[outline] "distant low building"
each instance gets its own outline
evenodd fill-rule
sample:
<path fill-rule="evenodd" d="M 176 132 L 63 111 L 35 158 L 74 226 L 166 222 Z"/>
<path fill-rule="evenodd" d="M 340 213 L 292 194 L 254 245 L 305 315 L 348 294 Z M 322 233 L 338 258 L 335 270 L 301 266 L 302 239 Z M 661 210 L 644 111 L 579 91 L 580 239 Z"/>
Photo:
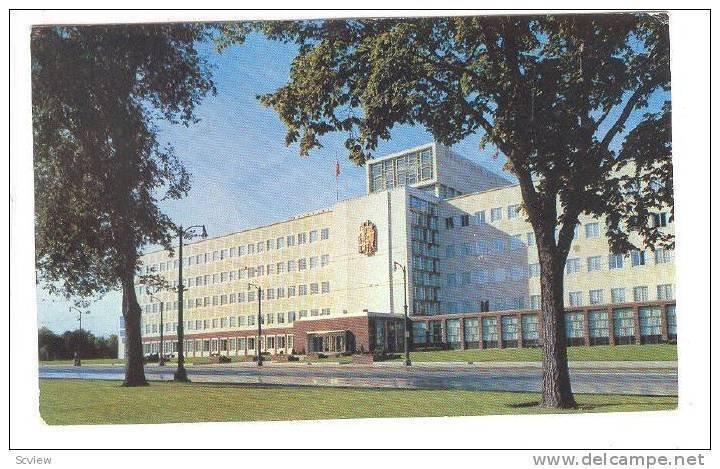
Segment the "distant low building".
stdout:
<path fill-rule="evenodd" d="M 331 207 L 275 223 L 188 244 L 184 250 L 185 353 L 192 357 L 212 354 L 255 355 L 257 346 L 271 353 L 293 353 L 398 350 L 403 349 L 403 272 L 392 269 L 395 261 L 407 267 L 409 313 L 412 319 L 411 343 L 414 348 L 437 346 L 456 348 L 522 347 L 537 346 L 542 332 L 538 314 L 540 296 L 539 267 L 533 230 L 518 210 L 521 203 L 520 187 L 434 142 L 368 162 L 366 196 L 340 201 Z M 565 278 L 566 329 L 570 345 L 620 344 L 674 341 L 676 337 L 673 253 L 664 250 L 634 252 L 627 256 L 610 255 L 602 221 L 581 217 L 567 262 Z M 158 352 L 160 306 L 138 285 L 145 353 Z M 162 250 L 142 256 L 143 272 L 163 275 L 177 288 L 178 260 Z M 163 304 L 166 354 L 176 352 L 177 293 L 166 292 L 156 295 Z M 247 287 L 250 282 L 262 288 L 262 337 L 257 337 L 258 301 L 256 289 Z M 666 212 L 653 215 L 661 230 L 674 231 Z M 119 353 L 124 353 L 124 331 L 119 332 Z"/>

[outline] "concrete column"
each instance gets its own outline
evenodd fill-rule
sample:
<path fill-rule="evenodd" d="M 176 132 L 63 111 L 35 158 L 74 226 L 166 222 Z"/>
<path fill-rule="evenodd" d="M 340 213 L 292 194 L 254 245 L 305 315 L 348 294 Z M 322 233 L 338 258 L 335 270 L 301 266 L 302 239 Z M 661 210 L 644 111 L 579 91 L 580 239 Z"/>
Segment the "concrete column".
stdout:
<path fill-rule="evenodd" d="M 496 316 L 497 324 L 497 330 L 498 344 L 498 348 L 502 349 L 504 346 L 502 336 L 502 316 L 498 315 Z"/>
<path fill-rule="evenodd" d="M 518 338 L 517 347 L 519 348 L 523 348 L 523 331 L 522 320 L 522 316 L 519 312 L 517 315 L 517 330 Z"/>
<path fill-rule="evenodd" d="M 660 305 L 661 311 L 661 330 L 662 340 L 664 343 L 668 341 L 668 334 L 667 311 L 667 304 Z"/>
<path fill-rule="evenodd" d="M 635 343 L 640 345 L 641 341 L 640 323 L 639 318 L 639 309 L 636 305 L 636 307 L 633 307 L 633 317 L 634 329 Z"/>
<path fill-rule="evenodd" d="M 478 316 L 478 323 L 479 343 L 479 349 L 485 349 L 484 345 L 483 334 L 483 330 L 482 315 Z"/>

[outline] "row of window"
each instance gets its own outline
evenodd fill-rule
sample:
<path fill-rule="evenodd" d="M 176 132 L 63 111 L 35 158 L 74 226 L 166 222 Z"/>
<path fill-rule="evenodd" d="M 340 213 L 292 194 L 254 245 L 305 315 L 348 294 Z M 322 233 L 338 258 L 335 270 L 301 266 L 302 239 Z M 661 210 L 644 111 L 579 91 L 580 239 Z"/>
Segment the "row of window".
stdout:
<path fill-rule="evenodd" d="M 522 314 L 520 319 L 516 316 L 502 316 L 499 321 L 497 317 L 449 319 L 445 322 L 445 342 L 452 346 L 460 344 L 462 337 L 467 347 L 479 347 L 481 339 L 484 347 L 497 347 L 502 340 L 503 346 L 518 347 L 522 339 L 522 346 L 538 346 L 540 337 L 539 319 L 537 314 Z M 581 345 L 585 343 L 585 320 L 588 327 L 588 340 L 591 345 L 609 345 L 609 336 L 613 333 L 615 344 L 635 343 L 636 335 L 634 313 L 631 308 L 618 308 L 609 312 L 605 310 L 590 311 L 587 316 L 583 313 L 570 312 L 565 314 L 565 328 L 569 345 Z M 638 324 L 641 343 L 650 343 L 661 342 L 662 335 L 663 308 L 657 305 L 638 308 Z M 415 321 L 412 325 L 412 340 L 414 345 L 437 344 L 442 343 L 442 321 Z M 668 305 L 664 311 L 668 340 L 676 340 L 677 334 L 676 309 L 674 305 Z M 611 331 L 610 322 L 611 317 L 613 322 Z"/>
<path fill-rule="evenodd" d="M 250 267 L 246 267 L 241 269 L 198 276 L 192 276 L 187 278 L 187 288 L 206 286 L 230 282 L 267 275 L 280 274 L 288 273 L 297 271 L 312 270 L 329 265 L 330 259 L 328 253 L 318 257 L 316 256 L 305 258 L 296 259 L 269 264 Z M 143 294 L 147 289 L 141 285 L 137 287 L 137 294 Z M 173 288 L 177 288 L 177 280 L 173 280 L 171 284 Z"/>
<path fill-rule="evenodd" d="M 527 308 L 528 304 L 524 295 L 508 298 L 501 297 L 478 301 L 474 300 L 459 301 L 447 300 L 442 301 L 442 314 L 512 310 L 522 310 Z M 649 286 L 635 286 L 630 291 L 631 296 L 627 296 L 627 288 L 610 288 L 610 303 L 625 303 L 630 301 L 641 302 L 649 301 Z M 604 289 L 594 289 L 587 292 L 588 305 L 597 305 L 607 303 Z M 670 300 L 674 298 L 673 285 L 669 284 L 656 285 L 656 300 Z M 584 306 L 585 292 L 579 291 L 573 291 L 568 293 L 568 306 Z M 530 295 L 529 300 L 529 309 L 540 309 L 540 295 Z"/>
<path fill-rule="evenodd" d="M 199 331 L 243 327 L 252 327 L 256 325 L 258 314 L 248 314 L 246 315 L 237 315 L 215 318 L 186 320 L 185 325 L 186 331 Z M 331 315 L 331 308 L 314 308 L 285 312 L 269 312 L 261 315 L 261 324 L 269 325 L 278 324 L 292 324 L 298 318 L 326 316 Z M 155 334 L 159 333 L 159 323 L 144 323 L 142 329 L 145 334 Z M 166 333 L 173 333 L 177 332 L 178 322 L 165 322 L 163 331 Z"/>
<path fill-rule="evenodd" d="M 312 230 L 306 233 L 293 234 L 239 246 L 233 247 L 187 256 L 183 260 L 183 266 L 199 265 L 257 253 L 315 242 L 319 240 L 325 240 L 329 239 L 329 228 L 324 228 L 320 230 Z M 157 272 L 162 272 L 177 269 L 179 264 L 178 260 L 169 260 L 159 263 L 145 266 L 145 274 Z"/>
<path fill-rule="evenodd" d="M 242 353 L 248 350 L 255 350 L 255 345 L 256 337 L 240 337 L 236 338 L 222 338 L 187 340 L 184 343 L 184 353 L 191 354 L 205 352 L 213 353 L 228 352 L 233 352 Z M 278 350 L 285 349 L 292 350 L 294 336 L 290 334 L 286 335 L 263 335 L 260 339 L 260 347 L 262 351 L 271 350 Z M 143 343 L 143 351 L 145 355 L 159 352 L 159 342 Z M 177 342 L 164 342 L 164 353 L 173 353 L 177 352 Z"/>
<path fill-rule="evenodd" d="M 260 289 L 260 300 L 271 300 L 318 294 L 326 294 L 330 293 L 330 282 L 326 281 L 324 282 L 316 282 L 308 284 L 293 285 L 285 287 L 269 288 Z M 248 290 L 250 291 L 192 298 L 186 299 L 186 306 L 188 309 L 212 306 L 220 306 L 237 303 L 252 302 L 257 299 L 256 290 Z M 159 313 L 160 303 L 149 303 L 144 306 L 144 313 Z M 172 302 L 164 302 L 163 306 L 165 310 L 177 310 L 178 304 L 177 300 Z"/>
<path fill-rule="evenodd" d="M 673 284 L 661 284 L 656 286 L 656 300 L 670 300 L 674 298 Z M 631 288 L 632 296 L 632 301 L 639 302 L 643 302 L 650 301 L 648 286 L 635 286 Z M 619 287 L 610 289 L 610 303 L 623 303 L 630 300 L 626 295 L 627 288 Z M 589 304 L 593 305 L 605 303 L 604 290 L 600 289 L 588 290 L 588 296 Z M 568 304 L 571 306 L 584 306 L 583 292 L 579 291 L 573 291 L 568 293 Z M 539 305 L 539 296 L 536 296 L 537 302 Z"/>

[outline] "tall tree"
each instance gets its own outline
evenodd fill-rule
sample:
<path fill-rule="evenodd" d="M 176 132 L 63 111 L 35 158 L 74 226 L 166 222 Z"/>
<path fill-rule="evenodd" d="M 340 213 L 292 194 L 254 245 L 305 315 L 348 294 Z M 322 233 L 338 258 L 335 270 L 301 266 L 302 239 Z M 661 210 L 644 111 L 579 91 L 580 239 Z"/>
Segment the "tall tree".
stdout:
<path fill-rule="evenodd" d="M 389 139 L 394 124 L 424 125 L 440 143 L 452 144 L 478 132 L 483 134 L 482 143 L 499 149 L 507 158 L 505 169 L 517 177 L 523 197 L 522 208 L 535 233 L 541 271 L 541 300 L 544 356 L 541 406 L 563 408 L 574 407 L 567 364 L 563 301 L 563 270 L 580 214 L 606 218 L 610 250 L 624 253 L 638 245 L 672 247 L 673 239 L 648 223 L 648 214 L 657 207 L 673 207 L 669 102 L 661 109 L 647 109 L 649 99 L 657 93 L 669 100 L 670 85 L 668 20 L 665 15 L 633 14 L 586 15 L 327 20 L 224 25 L 220 48 L 243 41 L 249 30 L 258 29 L 271 38 L 298 46 L 288 83 L 272 93 L 260 97 L 262 103 L 274 109 L 287 127 L 286 144 L 298 142 L 301 155 L 321 145 L 320 137 L 330 132 L 345 132 L 350 159 L 361 166 L 371 157 L 380 139 Z"/>
<path fill-rule="evenodd" d="M 127 361 L 124 386 L 147 385 L 144 374 L 140 324 L 141 311 L 135 293 L 134 280 L 142 247 L 147 244 L 161 244 L 170 249 L 173 222 L 158 208 L 159 197 L 179 199 L 189 191 L 190 177 L 170 147 L 159 140 L 157 124 L 161 118 L 174 124 L 188 125 L 195 122 L 194 108 L 206 94 L 215 92 L 208 65 L 198 54 L 195 43 L 208 39 L 210 32 L 204 26 L 188 24 L 152 24 L 148 25 L 68 26 L 35 27 L 31 34 L 33 136 L 35 183 L 36 263 L 39 278 L 53 292 L 68 296 L 88 297 L 118 288 L 122 290 L 122 309 L 127 337 Z"/>

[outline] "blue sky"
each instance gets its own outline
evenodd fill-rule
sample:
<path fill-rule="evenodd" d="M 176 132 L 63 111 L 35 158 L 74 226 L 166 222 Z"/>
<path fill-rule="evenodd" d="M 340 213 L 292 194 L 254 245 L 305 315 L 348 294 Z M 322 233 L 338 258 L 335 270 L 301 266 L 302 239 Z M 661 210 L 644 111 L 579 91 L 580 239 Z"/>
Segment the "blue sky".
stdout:
<path fill-rule="evenodd" d="M 233 47 L 218 55 L 209 44 L 200 46 L 202 53 L 213 66 L 218 95 L 206 98 L 196 112 L 201 121 L 188 128 L 180 126 L 161 126 L 163 138 L 172 144 L 192 176 L 192 188 L 188 197 L 181 200 L 164 202 L 162 207 L 176 223 L 185 225 L 206 224 L 210 236 L 216 236 L 288 218 L 299 213 L 329 206 L 335 202 L 335 162 L 338 158 L 341 166 L 340 199 L 363 195 L 365 188 L 365 172 L 348 161 L 343 142 L 347 136 L 343 134 L 327 136 L 321 140 L 325 148 L 313 151 L 309 157 L 299 157 L 297 145 L 284 147 L 285 128 L 273 110 L 263 107 L 255 96 L 273 91 L 288 81 L 290 65 L 297 48 L 254 35 L 242 46 Z M 90 308 L 91 313 L 83 319 L 83 326 L 96 334 L 105 335 L 117 332 L 118 318 L 121 314 L 121 294 L 113 292 L 95 301 Z M 69 303 L 49 295 L 38 285 L 38 324 L 58 332 L 77 327 L 76 314 L 68 311 Z M 421 127 L 399 126 L 392 130 L 391 140 L 380 143 L 376 155 L 390 153 L 431 141 L 433 137 Z M 475 134 L 453 146 L 458 153 L 498 173 L 502 173 L 503 157 L 493 159 L 491 149 L 479 150 L 480 134 Z M 665 98 L 665 93 L 656 93 L 651 106 L 657 108 Z M 639 117 L 643 112 L 636 112 L 634 117 Z"/>
<path fill-rule="evenodd" d="M 340 198 L 360 196 L 365 192 L 365 170 L 349 162 L 343 144 L 346 134 L 336 134 L 322 139 L 324 148 L 312 152 L 309 157 L 298 156 L 298 146 L 284 146 L 285 128 L 274 111 L 262 106 L 256 98 L 258 94 L 270 92 L 287 82 L 295 47 L 271 41 L 254 35 L 243 46 L 230 48 L 221 54 L 215 53 L 210 45 L 200 48 L 215 68 L 213 76 L 218 90 L 216 97 L 207 97 L 196 111 L 201 122 L 188 128 L 180 126 L 162 127 L 162 137 L 173 144 L 178 155 L 192 175 L 192 188 L 188 197 L 178 201 L 163 202 L 162 208 L 179 224 L 206 224 L 210 236 L 216 236 L 287 218 L 299 213 L 329 206 L 335 202 L 335 162 L 338 158 L 341 166 Z M 92 303 L 90 315 L 83 318 L 83 327 L 98 335 L 116 333 L 121 309 L 121 294 L 114 292 Z M 59 332 L 77 327 L 76 313 L 69 313 L 68 303 L 57 297 L 52 297 L 38 286 L 38 324 Z M 403 126 L 393 129 L 391 141 L 381 142 L 376 154 L 381 155 L 431 141 L 433 137 L 422 128 Z M 497 172 L 501 172 L 502 161 L 492 159 L 492 152 L 479 150 L 480 135 L 475 135 L 452 147 L 462 154 Z"/>

